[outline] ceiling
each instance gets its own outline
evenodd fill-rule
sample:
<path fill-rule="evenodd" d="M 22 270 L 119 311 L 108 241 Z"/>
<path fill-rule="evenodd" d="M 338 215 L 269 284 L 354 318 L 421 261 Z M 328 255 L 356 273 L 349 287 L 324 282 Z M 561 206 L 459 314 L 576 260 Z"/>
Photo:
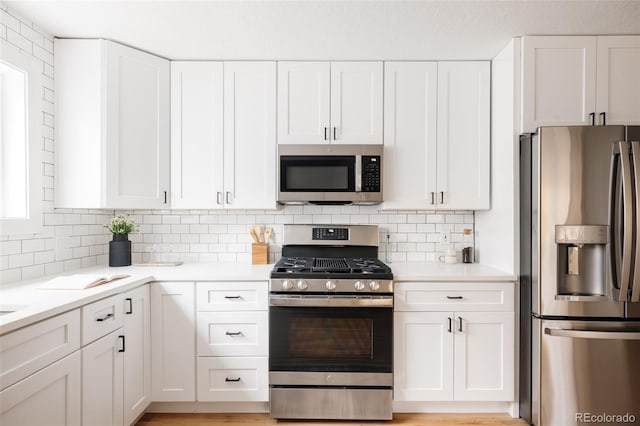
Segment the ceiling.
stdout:
<path fill-rule="evenodd" d="M 640 34 L 640 0 L 556 1 L 507 0 L 443 1 L 424 0 L 418 1 L 391 0 L 365 1 L 352 0 L 226 1 L 102 1 L 16 0 L 3 2 L 12 9 L 53 35 L 59 37 L 100 37 L 115 40 L 175 60 L 216 59 L 232 60 L 257 59 L 379 60 L 420 59 L 491 59 L 513 36 L 551 34 Z"/>

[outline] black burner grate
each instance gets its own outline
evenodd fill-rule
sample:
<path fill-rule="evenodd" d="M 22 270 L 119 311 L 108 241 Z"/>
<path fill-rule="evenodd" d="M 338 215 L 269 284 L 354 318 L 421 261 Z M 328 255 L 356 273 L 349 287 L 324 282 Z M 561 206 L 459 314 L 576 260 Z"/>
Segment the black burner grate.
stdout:
<path fill-rule="evenodd" d="M 314 258 L 314 264 L 312 270 L 319 272 L 349 272 L 350 269 L 345 259 L 341 258 Z"/>

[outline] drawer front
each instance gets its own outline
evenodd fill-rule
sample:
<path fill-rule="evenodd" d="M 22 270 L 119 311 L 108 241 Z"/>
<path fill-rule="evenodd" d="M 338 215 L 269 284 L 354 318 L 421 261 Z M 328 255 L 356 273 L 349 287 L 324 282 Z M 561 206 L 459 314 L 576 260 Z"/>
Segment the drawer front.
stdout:
<path fill-rule="evenodd" d="M 197 363 L 197 375 L 198 379 L 197 396 L 197 401 L 268 401 L 268 357 L 260 357 L 230 358 L 224 357 L 199 357 Z"/>
<path fill-rule="evenodd" d="M 266 356 L 268 349 L 268 312 L 264 311 L 254 312 L 197 312 L 197 356 Z"/>
<path fill-rule="evenodd" d="M 0 390 L 5 388 L 71 353 L 80 347 L 80 309 L 74 310 L 0 336 Z"/>
<path fill-rule="evenodd" d="M 83 346 L 123 326 L 123 296 L 119 294 L 84 306 L 82 308 L 82 344 Z"/>
<path fill-rule="evenodd" d="M 257 281 L 255 282 L 201 282 L 197 283 L 197 307 L 198 311 L 237 311 L 268 310 L 268 282 L 264 281 Z"/>
<path fill-rule="evenodd" d="M 471 282 L 457 283 L 419 282 L 395 282 L 395 311 L 514 311 L 514 283 L 475 283 Z"/>

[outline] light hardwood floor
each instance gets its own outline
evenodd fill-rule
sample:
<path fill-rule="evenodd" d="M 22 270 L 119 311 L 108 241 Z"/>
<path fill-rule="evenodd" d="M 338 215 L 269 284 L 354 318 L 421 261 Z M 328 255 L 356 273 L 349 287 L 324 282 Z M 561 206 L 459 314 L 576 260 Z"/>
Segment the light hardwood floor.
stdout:
<path fill-rule="evenodd" d="M 211 425 L 240 426 L 266 426 L 270 425 L 293 426 L 387 426 L 392 425 L 415 426 L 476 426 L 480 425 L 493 426 L 525 426 L 526 422 L 520 419 L 514 419 L 505 414 L 394 414 L 393 421 L 351 421 L 347 422 L 327 421 L 301 421 L 277 420 L 273 419 L 266 414 L 205 414 L 201 413 L 193 414 L 163 414 L 147 413 L 136 424 L 136 426 L 155 426 L 194 425 L 198 426 Z"/>

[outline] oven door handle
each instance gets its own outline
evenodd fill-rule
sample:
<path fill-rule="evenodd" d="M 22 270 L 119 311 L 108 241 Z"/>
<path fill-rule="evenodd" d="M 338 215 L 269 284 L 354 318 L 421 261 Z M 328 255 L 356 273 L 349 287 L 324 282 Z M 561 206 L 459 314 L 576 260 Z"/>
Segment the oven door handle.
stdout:
<path fill-rule="evenodd" d="M 348 296 L 334 296 L 330 297 L 322 296 L 315 297 L 311 296 L 301 296 L 274 295 L 270 295 L 269 300 L 269 305 L 277 307 L 384 307 L 393 307 L 393 296 L 360 297 Z"/>

